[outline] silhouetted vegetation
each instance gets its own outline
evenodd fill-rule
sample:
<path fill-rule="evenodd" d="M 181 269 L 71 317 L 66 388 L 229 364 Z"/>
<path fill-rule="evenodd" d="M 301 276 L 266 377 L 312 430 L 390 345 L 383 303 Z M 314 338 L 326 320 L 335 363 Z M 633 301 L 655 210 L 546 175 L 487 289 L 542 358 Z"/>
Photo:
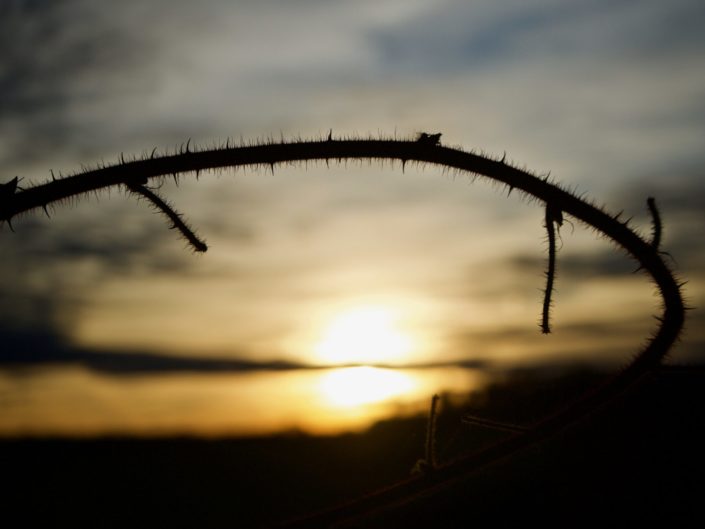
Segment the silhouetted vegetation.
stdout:
<path fill-rule="evenodd" d="M 169 176 L 247 166 L 274 168 L 279 164 L 366 159 L 400 161 L 403 169 L 407 163 L 432 164 L 454 172 L 487 178 L 544 205 L 549 248 L 547 275 L 540 325 L 544 333 L 550 332 L 550 308 L 556 268 L 556 230 L 567 215 L 588 225 L 629 254 L 652 279 L 664 304 L 659 328 L 629 366 L 569 399 L 546 393 L 535 384 L 527 396 L 509 396 L 513 416 L 494 398 L 487 400 L 485 428 L 493 421 L 516 426 L 514 433 L 498 430 L 476 434 L 435 463 L 433 445 L 442 435 L 442 416 L 452 417 L 450 404 L 438 418 L 432 410 L 428 441 L 405 452 L 410 432 L 424 432 L 426 427 L 415 420 L 381 424 L 363 436 L 345 436 L 334 439 L 311 439 L 301 436 L 210 443 L 190 440 L 146 441 L 105 440 L 70 443 L 51 441 L 8 444 L 8 451 L 18 451 L 17 457 L 29 464 L 32 451 L 51 454 L 44 463 L 53 470 L 52 479 L 68 480 L 91 497 L 68 496 L 58 481 L 43 494 L 44 501 L 62 498 L 54 507 L 70 518 L 93 513 L 99 524 L 123 517 L 137 503 L 142 516 L 156 511 L 173 521 L 192 520 L 190 525 L 205 526 L 209 520 L 229 525 L 273 521 L 289 515 L 301 515 L 343 499 L 360 498 L 299 522 L 300 527 L 325 527 L 351 519 L 367 519 L 400 503 L 412 505 L 419 496 L 428 499 L 420 509 L 448 510 L 468 523 L 479 515 L 473 510 L 463 517 L 457 511 L 493 489 L 455 489 L 457 482 L 474 482 L 480 470 L 500 462 L 521 461 L 506 472 L 542 474 L 535 459 L 523 460 L 528 449 L 550 448 L 549 457 L 582 469 L 573 449 L 561 446 L 561 438 L 571 443 L 603 442 L 614 427 L 629 440 L 636 430 L 623 429 L 628 421 L 597 425 L 593 422 L 608 404 L 618 416 L 622 405 L 629 407 L 625 392 L 638 392 L 661 372 L 662 361 L 682 331 L 685 310 L 679 284 L 661 255 L 661 218 L 652 197 L 646 202 L 654 223 L 650 242 L 625 222 L 551 181 L 499 160 L 440 145 L 440 134 L 421 133 L 414 139 L 333 139 L 332 132 L 317 141 L 271 141 L 231 147 L 229 142 L 209 150 L 193 150 L 188 142 L 173 154 L 149 156 L 104 166 L 21 190 L 17 178 L 0 187 L 0 220 L 9 223 L 15 216 L 40 207 L 49 214 L 46 206 L 118 185 L 148 201 L 163 214 L 197 252 L 208 248 L 171 206 L 146 185 Z M 101 464 L 114 466 L 116 490 L 111 490 L 106 503 L 88 483 L 107 483 Z M 437 526 L 438 518 L 420 516 L 412 506 L 399 526 Z M 513 496 L 503 499 L 502 505 L 518 518 L 518 505 L 528 509 L 534 504 Z M 423 453 L 427 470 L 410 479 L 407 474 Z M 539 394 L 548 400 L 534 417 L 526 412 Z M 365 458 L 393 453 L 383 464 Z M 589 491 L 579 484 L 577 498 L 584 502 Z M 646 403 L 636 407 L 639 416 L 652 411 Z M 573 516 L 583 515 L 589 507 L 575 505 Z M 434 503 L 437 490 L 449 491 L 440 503 Z M 127 517 L 120 525 L 135 525 L 142 519 Z M 581 453 L 598 467 L 603 458 Z M 566 471 L 548 464 L 547 476 Z M 490 483 L 505 471 L 483 474 Z M 156 465 L 148 475 L 141 474 L 141 465 Z M 394 482 L 391 486 L 370 494 L 361 493 Z M 583 429 L 577 439 L 570 438 L 572 428 Z M 463 427 L 460 410 L 451 421 Z M 519 392 L 523 386 L 516 382 L 507 387 Z M 274 448 L 268 457 L 260 452 L 267 447 Z M 551 501 L 552 512 L 560 512 L 556 501 Z M 272 508 L 281 495 L 283 506 Z M 593 486 L 605 485 L 604 479 L 592 482 Z M 46 469 L 33 468 L 35 476 Z M 34 489 L 26 483 L 29 498 Z M 66 502 L 77 507 L 66 511 Z M 216 498 L 211 510 L 208 498 Z M 398 525 L 390 520 L 381 526 Z M 241 512 L 233 505 L 247 506 Z M 258 483 L 267 494 L 259 494 Z M 102 505 L 98 512 L 89 506 Z M 208 497 L 200 493 L 207 486 Z M 528 492 L 536 503 L 535 492 Z"/>

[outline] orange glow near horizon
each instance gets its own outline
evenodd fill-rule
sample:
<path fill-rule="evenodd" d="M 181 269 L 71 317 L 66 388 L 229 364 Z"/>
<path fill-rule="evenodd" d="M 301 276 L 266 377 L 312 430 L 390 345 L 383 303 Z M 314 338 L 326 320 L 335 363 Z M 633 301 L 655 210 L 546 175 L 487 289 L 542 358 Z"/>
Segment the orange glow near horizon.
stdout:
<path fill-rule="evenodd" d="M 333 370 L 322 376 L 319 387 L 324 399 L 330 404 L 336 407 L 347 408 L 389 400 L 411 392 L 417 385 L 412 377 L 398 371 L 363 366 L 352 368 Z"/>
<path fill-rule="evenodd" d="M 443 391 L 460 395 L 484 387 L 489 376 L 480 370 L 452 367 L 424 369 L 390 369 L 359 367 L 281 371 L 204 374 L 194 373 L 116 377 L 75 366 L 33 370 L 31 376 L 19 379 L 0 369 L 0 393 L 14 396 L 6 401 L 0 419 L 0 437 L 23 436 L 79 436 L 126 435 L 141 436 L 192 435 L 206 437 L 237 435 L 266 435 L 294 429 L 314 434 L 336 434 L 349 431 L 360 431 L 383 419 L 426 412 L 431 395 Z"/>

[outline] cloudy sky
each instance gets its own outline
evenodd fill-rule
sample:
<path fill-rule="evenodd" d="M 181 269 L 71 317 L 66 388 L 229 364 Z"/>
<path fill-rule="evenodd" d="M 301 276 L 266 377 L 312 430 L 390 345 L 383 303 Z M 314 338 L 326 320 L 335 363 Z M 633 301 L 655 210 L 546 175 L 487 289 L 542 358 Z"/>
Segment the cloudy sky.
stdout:
<path fill-rule="evenodd" d="M 705 6 L 697 0 L 593 1 L 530 0 L 342 1 L 63 1 L 6 0 L 0 3 L 0 183 L 19 175 L 24 187 L 104 161 L 174 148 L 187 141 L 206 147 L 225 140 L 333 135 L 412 136 L 421 131 L 442 132 L 442 142 L 499 156 L 577 189 L 615 213 L 622 210 L 648 235 L 647 196 L 655 196 L 665 224 L 663 245 L 680 277 L 687 279 L 686 298 L 697 307 L 705 305 L 703 234 L 705 227 Z M 468 360 L 520 362 L 590 360 L 626 363 L 654 327 L 658 304 L 651 285 L 618 250 L 580 225 L 563 225 L 553 335 L 541 336 L 537 327 L 546 250 L 541 208 L 483 182 L 449 175 L 438 169 L 352 163 L 204 175 L 197 183 L 191 174 L 160 188 L 209 243 L 210 251 L 195 257 L 150 208 L 117 190 L 50 210 L 50 220 L 37 211 L 0 230 L 0 327 L 3 399 L 16 390 L 16 363 L 79 356 L 88 367 L 98 365 L 91 355 L 124 354 L 139 372 L 146 357 L 207 358 L 326 363 L 323 344 L 338 323 L 357 314 L 382 314 L 408 342 L 396 358 L 390 345 L 370 344 L 361 361 L 425 362 Z M 705 315 L 696 309 L 672 361 L 688 362 L 705 360 Z"/>

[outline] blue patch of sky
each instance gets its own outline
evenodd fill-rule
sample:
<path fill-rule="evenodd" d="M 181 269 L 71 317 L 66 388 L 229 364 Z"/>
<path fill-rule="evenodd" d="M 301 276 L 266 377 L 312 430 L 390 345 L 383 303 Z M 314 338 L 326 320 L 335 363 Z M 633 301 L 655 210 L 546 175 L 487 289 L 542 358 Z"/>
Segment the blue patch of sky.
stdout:
<path fill-rule="evenodd" d="M 705 3 L 687 0 L 670 2 L 639 2 L 623 1 L 571 2 L 537 6 L 530 1 L 510 11 L 490 14 L 470 3 L 436 10 L 403 25 L 376 31 L 370 36 L 386 73 L 410 74 L 452 72 L 468 68 L 493 68 L 502 63 L 528 59 L 541 60 L 552 54 L 558 56 L 589 54 L 630 57 L 677 53 L 705 49 L 705 34 L 702 30 L 705 19 Z"/>
<path fill-rule="evenodd" d="M 463 28 L 461 20 L 418 20 L 413 26 L 406 26 L 400 31 L 381 33 L 373 36 L 377 52 L 387 72 L 412 73 L 436 73 L 449 70 L 455 70 L 460 66 L 488 66 L 513 54 L 513 47 L 506 35 L 522 31 L 528 31 L 542 22 L 538 14 L 528 14 L 520 20 L 505 20 L 498 23 L 504 28 L 489 27 L 478 30 L 470 30 Z"/>

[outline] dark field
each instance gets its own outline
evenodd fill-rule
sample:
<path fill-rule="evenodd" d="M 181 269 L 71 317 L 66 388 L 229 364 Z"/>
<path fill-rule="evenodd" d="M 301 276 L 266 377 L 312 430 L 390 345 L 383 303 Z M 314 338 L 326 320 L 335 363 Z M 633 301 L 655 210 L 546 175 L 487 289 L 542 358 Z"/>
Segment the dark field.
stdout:
<path fill-rule="evenodd" d="M 33 439 L 0 441 L 3 527 L 42 527 L 57 524 L 79 527 L 268 527 L 356 497 L 408 477 L 416 461 L 423 456 L 426 417 L 381 422 L 363 434 L 315 437 L 292 433 L 275 437 L 209 440 L 186 438 L 136 439 Z M 619 401 L 548 441 L 496 463 L 425 496 L 348 521 L 344 527 L 447 527 L 541 525 L 568 527 L 705 527 L 705 369 L 668 369 L 623 396 Z M 598 373 L 583 371 L 559 376 L 536 372 L 518 374 L 464 404 L 442 401 L 437 433 L 439 461 L 447 462 L 461 452 L 486 446 L 509 434 L 461 424 L 460 417 L 466 412 L 516 424 L 528 424 L 602 378 Z"/>

